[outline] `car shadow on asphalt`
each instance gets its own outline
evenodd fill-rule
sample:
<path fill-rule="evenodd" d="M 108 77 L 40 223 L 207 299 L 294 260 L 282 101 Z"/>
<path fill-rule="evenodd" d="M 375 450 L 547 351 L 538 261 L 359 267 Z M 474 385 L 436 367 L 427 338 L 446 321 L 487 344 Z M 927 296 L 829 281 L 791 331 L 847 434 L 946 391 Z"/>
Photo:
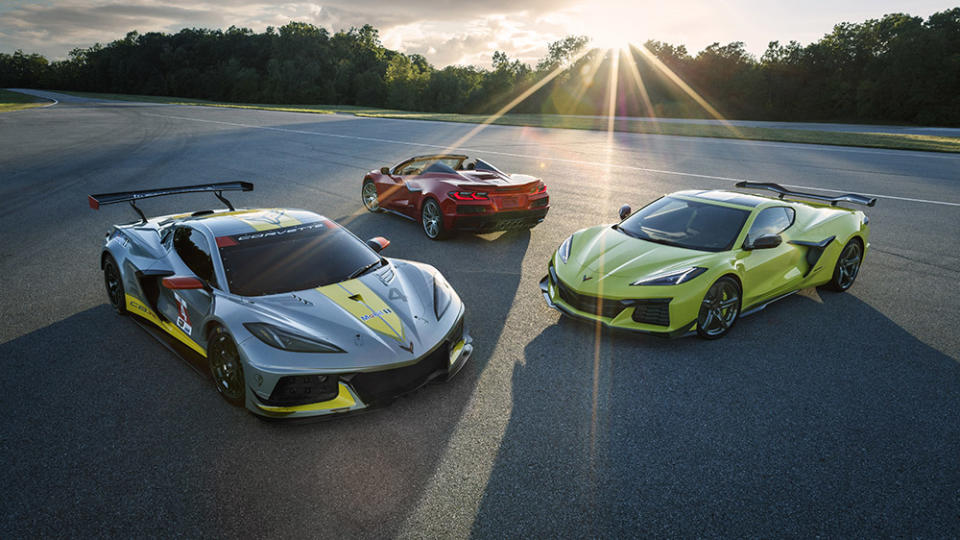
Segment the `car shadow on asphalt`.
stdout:
<path fill-rule="evenodd" d="M 673 341 L 596 330 L 592 325 L 561 318 L 526 346 L 524 362 L 514 367 L 512 414 L 471 533 L 475 537 L 499 536 L 504 530 L 516 537 L 743 536 L 956 536 L 960 531 L 960 366 L 956 360 L 930 347 L 854 295 L 822 292 L 822 304 L 797 295 L 739 322 L 726 338 L 709 343 L 692 337 Z"/>
<path fill-rule="evenodd" d="M 379 216 L 361 215 L 349 227 L 362 238 L 384 234 L 394 242 L 384 254 L 425 262 L 441 269 L 467 305 L 466 322 L 474 338 L 474 354 L 455 379 L 443 384 L 432 385 L 385 408 L 347 418 L 304 424 L 264 422 L 221 401 L 206 375 L 197 373 L 133 323 L 102 304 L 0 345 L 0 354 L 8 376 L 0 401 L 6 416 L 0 447 L 6 467 L 3 529 L 13 536 L 52 535 L 87 536 L 109 530 L 119 534 L 247 536 L 300 535 L 392 536 L 411 512 L 432 475 L 494 349 L 519 286 L 520 271 L 491 274 L 474 267 L 477 260 L 499 261 L 508 269 L 518 269 L 530 241 L 529 230 L 505 235 L 496 242 L 470 236 L 443 243 L 428 242 L 418 227 L 393 227 Z"/>

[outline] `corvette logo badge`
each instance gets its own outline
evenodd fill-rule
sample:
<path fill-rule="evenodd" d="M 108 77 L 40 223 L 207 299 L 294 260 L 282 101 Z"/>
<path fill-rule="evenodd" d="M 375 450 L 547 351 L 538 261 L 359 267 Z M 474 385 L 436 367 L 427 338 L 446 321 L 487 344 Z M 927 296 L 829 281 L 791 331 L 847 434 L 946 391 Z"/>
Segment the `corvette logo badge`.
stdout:
<path fill-rule="evenodd" d="M 594 278 L 591 277 L 583 274 L 582 281 L 587 281 Z"/>

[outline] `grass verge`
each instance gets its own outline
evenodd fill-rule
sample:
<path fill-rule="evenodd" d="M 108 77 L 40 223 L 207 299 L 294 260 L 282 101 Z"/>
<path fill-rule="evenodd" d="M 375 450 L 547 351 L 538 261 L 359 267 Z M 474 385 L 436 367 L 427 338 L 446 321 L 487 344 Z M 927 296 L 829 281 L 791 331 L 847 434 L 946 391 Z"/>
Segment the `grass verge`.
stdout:
<path fill-rule="evenodd" d="M 615 131 L 648 134 L 735 139 L 903 150 L 960 153 L 960 139 L 925 135 L 858 132 L 843 132 L 772 128 L 670 123 L 659 123 L 630 119 L 616 119 L 612 126 Z M 329 105 L 280 105 L 218 102 L 203 100 L 155 96 L 74 92 L 62 92 L 70 95 L 111 100 L 249 109 L 325 114 L 344 113 L 362 117 L 471 123 L 483 123 L 488 121 L 489 116 L 451 113 L 423 113 L 355 106 Z M 605 131 L 609 128 L 607 119 L 543 114 L 508 114 L 495 119 L 492 124 L 503 125 Z"/>
<path fill-rule="evenodd" d="M 42 106 L 52 103 L 48 100 L 29 95 L 2 89 L 0 89 L 0 112 L 7 112 Z"/>

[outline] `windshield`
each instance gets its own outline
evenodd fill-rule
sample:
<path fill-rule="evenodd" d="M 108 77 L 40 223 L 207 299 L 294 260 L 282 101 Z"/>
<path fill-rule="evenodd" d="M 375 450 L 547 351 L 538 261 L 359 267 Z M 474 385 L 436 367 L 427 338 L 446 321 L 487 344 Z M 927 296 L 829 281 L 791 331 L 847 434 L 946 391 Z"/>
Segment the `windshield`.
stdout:
<path fill-rule="evenodd" d="M 430 172 L 447 172 L 452 173 L 461 168 L 464 157 L 432 157 L 428 158 L 413 160 L 399 166 L 394 174 L 407 175 L 418 175 Z"/>
<path fill-rule="evenodd" d="M 663 197 L 635 213 L 616 227 L 627 235 L 657 243 L 702 251 L 723 251 L 731 248 L 750 213 L 750 211 L 669 197 Z"/>
<path fill-rule="evenodd" d="M 378 267 L 381 259 L 376 253 L 344 229 L 330 221 L 323 221 L 271 230 L 218 238 L 217 242 L 231 293 L 245 296 L 258 296 L 304 290 L 344 281 L 366 267 Z"/>

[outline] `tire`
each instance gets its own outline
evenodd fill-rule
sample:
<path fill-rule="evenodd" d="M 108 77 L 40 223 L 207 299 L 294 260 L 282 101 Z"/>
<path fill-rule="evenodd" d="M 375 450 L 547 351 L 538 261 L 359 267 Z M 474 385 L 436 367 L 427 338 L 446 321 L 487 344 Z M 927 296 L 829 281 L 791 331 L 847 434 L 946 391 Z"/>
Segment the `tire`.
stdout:
<path fill-rule="evenodd" d="M 208 363 L 213 380 L 219 394 L 230 404 L 236 406 L 243 406 L 245 402 L 245 389 L 246 385 L 241 360 L 233 339 L 222 327 L 218 326 L 211 331 L 208 342 L 207 353 Z"/>
<path fill-rule="evenodd" d="M 729 276 L 725 276 L 715 281 L 704 295 L 697 321 L 697 332 L 700 338 L 711 340 L 718 339 L 726 335 L 734 326 L 740 313 L 742 298 L 742 292 L 740 286 L 736 280 Z"/>
<path fill-rule="evenodd" d="M 859 238 L 852 238 L 844 247 L 837 259 L 831 280 L 826 286 L 830 289 L 839 292 L 843 292 L 849 289 L 855 281 L 861 265 L 863 256 L 863 245 Z"/>
<path fill-rule="evenodd" d="M 421 211 L 421 225 L 427 237 L 432 240 L 441 240 L 449 237 L 449 232 L 444 229 L 442 212 L 439 205 L 435 199 L 427 199 L 422 206 Z"/>
<path fill-rule="evenodd" d="M 367 179 L 363 183 L 361 191 L 361 198 L 364 205 L 367 210 L 374 213 L 378 213 L 382 212 L 380 205 L 375 183 L 371 180 Z"/>
<path fill-rule="evenodd" d="M 116 262 L 111 255 L 107 255 L 104 264 L 104 281 L 108 299 L 112 308 L 120 315 L 127 315 L 125 288 L 124 290 L 122 275 Z"/>

